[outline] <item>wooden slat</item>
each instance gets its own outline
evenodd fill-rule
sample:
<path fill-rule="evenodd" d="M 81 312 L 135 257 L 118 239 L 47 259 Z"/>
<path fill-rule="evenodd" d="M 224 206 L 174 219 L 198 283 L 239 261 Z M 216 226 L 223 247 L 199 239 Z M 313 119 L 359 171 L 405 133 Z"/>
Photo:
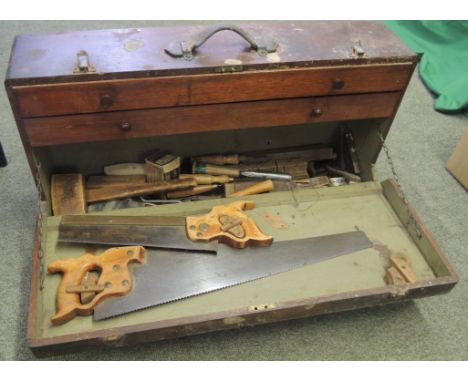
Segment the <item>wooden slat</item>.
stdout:
<path fill-rule="evenodd" d="M 51 181 L 51 198 L 53 214 L 56 215 L 77 214 L 86 213 L 86 201 L 85 197 L 83 176 L 80 174 L 53 174 Z"/>
<path fill-rule="evenodd" d="M 17 97 L 20 112 L 23 117 L 47 116 L 162 107 L 206 104 L 328 95 L 333 94 L 349 94 L 396 91 L 404 88 L 412 72 L 412 63 L 405 64 L 349 66 L 282 70 L 270 70 L 251 72 L 186 76 L 152 77 L 153 78 L 86 82 L 14 87 L 13 91 Z"/>
<path fill-rule="evenodd" d="M 76 115 L 70 116 L 24 119 L 24 125 L 32 147 L 81 142 L 100 141 L 141 137 L 170 135 L 196 132 L 289 125 L 332 121 L 390 117 L 393 113 L 401 94 L 397 92 L 389 93 L 306 98 L 287 100 L 262 101 L 172 108 Z M 122 122 L 127 122 L 132 128 L 121 129 Z"/>

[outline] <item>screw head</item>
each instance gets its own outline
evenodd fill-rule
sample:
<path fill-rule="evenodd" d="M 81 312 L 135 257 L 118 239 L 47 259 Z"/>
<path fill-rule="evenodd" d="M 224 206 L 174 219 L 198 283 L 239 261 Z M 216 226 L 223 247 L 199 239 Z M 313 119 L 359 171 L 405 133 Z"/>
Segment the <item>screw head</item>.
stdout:
<path fill-rule="evenodd" d="M 320 117 L 323 113 L 321 108 L 314 108 L 312 111 L 312 116 L 316 117 Z"/>
<path fill-rule="evenodd" d="M 124 122 L 121 123 L 120 127 L 122 131 L 127 131 L 131 130 L 131 126 L 129 122 L 124 121 Z"/>

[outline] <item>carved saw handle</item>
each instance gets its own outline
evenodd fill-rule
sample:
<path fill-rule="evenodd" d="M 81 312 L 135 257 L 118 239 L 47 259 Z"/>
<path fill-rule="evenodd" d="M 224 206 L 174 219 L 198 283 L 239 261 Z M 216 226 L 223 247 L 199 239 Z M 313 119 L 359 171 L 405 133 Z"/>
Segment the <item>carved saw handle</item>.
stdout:
<path fill-rule="evenodd" d="M 57 293 L 57 312 L 51 319 L 53 325 L 61 325 L 73 319 L 76 315 L 80 315 L 84 316 L 92 314 L 95 306 L 104 299 L 113 296 L 122 296 L 128 293 L 132 288 L 132 278 L 128 266 L 130 262 L 145 263 L 146 251 L 142 246 L 129 246 L 127 247 L 119 247 L 108 249 L 101 255 L 97 256 L 89 253 L 77 258 L 65 258 L 57 260 L 48 265 L 48 273 L 62 272 L 63 274 Z M 101 288 L 101 290 L 88 304 L 82 304 L 80 300 L 80 287 L 86 272 L 99 269 L 100 273 L 97 289 Z"/>
<path fill-rule="evenodd" d="M 255 204 L 253 201 L 238 201 L 227 205 L 214 207 L 208 214 L 199 216 L 189 216 L 186 218 L 187 228 L 187 233 L 190 239 L 194 241 L 210 241 L 216 239 L 235 248 L 244 248 L 248 246 L 256 246 L 263 247 L 271 245 L 274 237 L 263 234 L 258 227 L 253 219 L 244 213 L 243 210 L 254 208 Z"/>

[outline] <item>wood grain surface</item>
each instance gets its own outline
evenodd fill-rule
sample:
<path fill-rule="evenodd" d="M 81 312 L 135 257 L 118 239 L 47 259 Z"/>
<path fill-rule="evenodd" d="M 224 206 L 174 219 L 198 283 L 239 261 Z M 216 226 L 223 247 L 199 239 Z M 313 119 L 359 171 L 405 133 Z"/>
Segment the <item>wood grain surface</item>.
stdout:
<path fill-rule="evenodd" d="M 392 115 L 401 96 L 397 91 L 388 93 L 318 97 L 281 100 L 232 103 L 201 106 L 192 106 L 106 113 L 102 113 L 40 118 L 31 118 L 23 120 L 26 131 L 32 146 L 36 147 L 70 143 L 99 141 L 179 134 L 196 132 L 302 124 L 342 120 L 342 121 L 360 119 L 388 117 Z M 125 123 L 126 129 L 121 127 Z"/>
<path fill-rule="evenodd" d="M 154 77 L 139 79 L 113 80 L 13 87 L 13 91 L 17 98 L 20 111 L 23 117 L 32 117 L 139 109 L 246 101 L 342 94 L 351 94 L 396 91 L 404 88 L 412 72 L 412 65 L 408 63 L 394 64 L 293 69 L 285 70 L 275 70 L 190 76 Z"/>

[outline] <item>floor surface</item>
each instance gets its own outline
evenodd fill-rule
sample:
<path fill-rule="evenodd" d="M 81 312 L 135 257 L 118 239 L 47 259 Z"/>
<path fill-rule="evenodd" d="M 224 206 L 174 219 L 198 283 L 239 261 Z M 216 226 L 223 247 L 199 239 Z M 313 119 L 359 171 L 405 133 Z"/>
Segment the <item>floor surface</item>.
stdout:
<path fill-rule="evenodd" d="M 444 115 L 434 111 L 432 97 L 415 74 L 411 82 L 388 138 L 388 144 L 404 191 L 443 250 L 451 260 L 460 277 L 460 282 L 451 293 L 412 302 L 243 329 L 220 332 L 126 348 L 65 355 L 50 355 L 48 359 L 90 360 L 353 360 L 468 360 L 468 194 L 446 170 L 445 165 L 468 123 L 467 117 L 460 115 Z M 5 92 L 0 89 L 0 139 L 10 165 L 0 169 L 1 262 L 0 293 L 0 359 L 35 359 L 25 343 L 33 232 L 37 210 L 36 192 Z M 4 79 L 14 34 L 128 27 L 145 27 L 165 23 L 135 21 L 67 22 L 0 22 L 0 76 Z M 389 177 L 391 172 L 382 154 L 376 167 L 382 179 Z"/>

